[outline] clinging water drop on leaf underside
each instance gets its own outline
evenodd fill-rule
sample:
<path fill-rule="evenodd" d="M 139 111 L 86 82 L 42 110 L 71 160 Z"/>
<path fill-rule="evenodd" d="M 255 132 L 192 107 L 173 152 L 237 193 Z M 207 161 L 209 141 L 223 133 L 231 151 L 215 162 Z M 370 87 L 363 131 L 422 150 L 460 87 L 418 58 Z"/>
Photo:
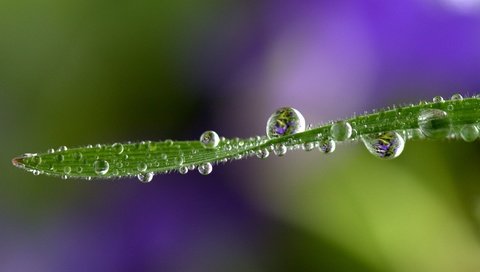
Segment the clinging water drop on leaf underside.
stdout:
<path fill-rule="evenodd" d="M 405 141 L 403 137 L 398 133 L 394 131 L 389 132 L 381 133 L 373 135 L 367 135 L 362 137 L 362 140 L 365 146 L 370 153 L 375 156 L 382 159 L 393 159 L 399 156 L 403 151 L 405 145 Z"/>
<path fill-rule="evenodd" d="M 212 164 L 208 162 L 206 163 L 200 164 L 198 167 L 198 172 L 203 175 L 207 175 L 211 173 L 213 169 Z"/>
<path fill-rule="evenodd" d="M 151 172 L 147 172 L 149 173 L 142 173 L 137 175 L 138 180 L 143 183 L 149 183 L 153 178 L 154 174 Z"/>
<path fill-rule="evenodd" d="M 212 149 L 217 147 L 220 142 L 220 138 L 216 132 L 214 131 L 206 131 L 201 135 L 200 140 L 200 141 L 203 146 L 203 147 Z"/>
<path fill-rule="evenodd" d="M 477 139 L 479 135 L 479 131 L 477 127 L 473 124 L 469 124 L 464 126 L 463 126 L 460 131 L 460 135 L 464 141 L 468 142 L 472 142 L 476 140 Z"/>
<path fill-rule="evenodd" d="M 448 115 L 445 111 L 438 109 L 427 109 L 420 112 L 418 118 L 418 125 L 421 131 L 426 137 L 439 139 L 444 138 L 450 133 L 451 129 L 451 121 Z"/>
<path fill-rule="evenodd" d="M 271 139 L 283 136 L 291 135 L 297 133 L 305 131 L 305 120 L 302 114 L 297 110 L 293 108 L 289 107 L 284 107 L 279 109 L 270 116 L 267 122 L 266 129 L 267 137 Z"/>
<path fill-rule="evenodd" d="M 331 139 L 324 139 L 319 142 L 319 146 L 318 147 L 321 152 L 327 154 L 334 152 L 336 148 L 336 142 Z"/>

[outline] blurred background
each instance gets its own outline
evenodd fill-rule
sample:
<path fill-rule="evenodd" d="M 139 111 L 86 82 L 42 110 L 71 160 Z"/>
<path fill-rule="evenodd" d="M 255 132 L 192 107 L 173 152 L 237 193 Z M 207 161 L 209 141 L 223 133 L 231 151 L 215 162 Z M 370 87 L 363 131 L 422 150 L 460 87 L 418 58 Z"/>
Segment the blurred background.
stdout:
<path fill-rule="evenodd" d="M 430 100 L 433 96 L 472 95 L 480 91 L 480 0 L 336 1 L 227 1 L 213 0 L 145 1 L 117 1 L 3 0 L 0 7 L 0 271 L 441 271 L 480 271 L 480 188 L 478 172 L 480 144 L 456 141 L 408 142 L 400 158 L 384 162 L 371 156 L 361 144 L 341 145 L 328 157 L 317 152 L 293 152 L 282 158 L 250 159 L 215 167 L 211 176 L 200 176 L 196 171 L 185 175 L 159 175 L 148 186 L 133 179 L 88 182 L 31 175 L 12 166 L 10 160 L 16 155 L 59 147 L 141 140 L 196 139 L 209 128 L 226 137 L 247 137 L 264 134 L 267 117 L 279 106 L 293 106 L 301 111 L 309 123 L 315 124 L 390 105 Z"/>

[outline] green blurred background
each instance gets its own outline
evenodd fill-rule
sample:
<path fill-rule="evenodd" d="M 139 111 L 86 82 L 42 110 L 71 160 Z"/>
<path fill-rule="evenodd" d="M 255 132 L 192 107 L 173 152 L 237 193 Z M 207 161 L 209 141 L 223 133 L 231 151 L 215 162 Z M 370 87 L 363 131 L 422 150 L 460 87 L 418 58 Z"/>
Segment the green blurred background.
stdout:
<path fill-rule="evenodd" d="M 146 140 L 197 139 L 202 132 L 210 128 L 227 137 L 247 137 L 264 134 L 267 117 L 279 106 L 293 106 L 301 111 L 309 123 L 319 123 L 384 106 L 429 100 L 436 95 L 447 97 L 457 92 L 470 96 L 480 90 L 480 0 L 409 0 L 397 2 L 359 1 L 148 1 L 60 1 L 6 0 L 0 3 L 0 271 L 436 271 L 480 271 L 480 186 L 478 182 L 479 144 L 456 141 L 408 142 L 402 156 L 392 161 L 380 161 L 369 154 L 361 144 L 340 145 L 334 153 L 325 157 L 318 152 L 296 152 L 266 160 L 249 159 L 218 167 L 207 178 L 194 172 L 184 176 L 174 174 L 157 176 L 147 186 L 134 179 L 90 182 L 35 176 L 12 167 L 10 159 L 25 152 L 41 152 L 53 147 Z"/>

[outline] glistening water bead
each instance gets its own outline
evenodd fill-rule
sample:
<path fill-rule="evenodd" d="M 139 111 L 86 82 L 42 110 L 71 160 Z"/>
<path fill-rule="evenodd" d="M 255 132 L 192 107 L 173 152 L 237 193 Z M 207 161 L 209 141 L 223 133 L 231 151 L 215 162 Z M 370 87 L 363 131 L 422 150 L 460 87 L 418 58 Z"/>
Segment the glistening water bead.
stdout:
<path fill-rule="evenodd" d="M 404 138 L 398 133 L 394 131 L 389 132 L 381 133 L 380 134 L 368 135 L 362 137 L 362 141 L 369 152 L 376 157 L 383 159 L 393 159 L 399 156 L 403 152 L 405 144 Z"/>
<path fill-rule="evenodd" d="M 467 142 L 471 142 L 475 141 L 478 137 L 479 135 L 479 131 L 477 127 L 473 124 L 469 124 L 464 126 L 463 126 L 460 131 L 460 135 L 463 140 Z"/>
<path fill-rule="evenodd" d="M 418 118 L 418 125 L 421 131 L 426 137 L 433 138 L 437 139 L 444 138 L 450 133 L 451 129 L 451 121 L 448 115 L 445 111 L 438 109 L 427 109 L 420 112 Z"/>
<path fill-rule="evenodd" d="M 154 174 L 151 172 L 147 172 L 149 173 L 142 173 L 137 175 L 138 180 L 143 183 L 149 183 L 153 178 Z"/>
<path fill-rule="evenodd" d="M 338 141 L 344 141 L 350 138 L 352 134 L 352 128 L 350 124 L 350 123 L 344 121 L 340 121 L 338 122 L 337 122 L 332 125 L 330 130 L 333 140 Z"/>
<path fill-rule="evenodd" d="M 319 142 L 319 146 L 318 147 L 321 152 L 327 154 L 334 152 L 336 147 L 336 142 L 331 139 L 324 139 Z"/>
<path fill-rule="evenodd" d="M 220 138 L 216 132 L 214 131 L 206 131 L 201 135 L 200 140 L 201 144 L 206 148 L 211 148 L 209 149 L 216 148 L 220 142 Z"/>
<path fill-rule="evenodd" d="M 270 116 L 267 122 L 266 129 L 267 137 L 271 139 L 283 136 L 291 135 L 297 133 L 305 131 L 305 120 L 302 114 L 297 110 L 293 108 L 289 107 L 284 107 L 279 109 Z"/>
<path fill-rule="evenodd" d="M 207 162 L 207 163 L 200 164 L 198 167 L 198 172 L 203 175 L 207 175 L 211 173 L 213 169 L 212 164 Z"/>
<path fill-rule="evenodd" d="M 99 175 L 105 175 L 109 170 L 109 164 L 107 161 L 103 160 L 96 160 L 93 165 L 95 173 Z"/>

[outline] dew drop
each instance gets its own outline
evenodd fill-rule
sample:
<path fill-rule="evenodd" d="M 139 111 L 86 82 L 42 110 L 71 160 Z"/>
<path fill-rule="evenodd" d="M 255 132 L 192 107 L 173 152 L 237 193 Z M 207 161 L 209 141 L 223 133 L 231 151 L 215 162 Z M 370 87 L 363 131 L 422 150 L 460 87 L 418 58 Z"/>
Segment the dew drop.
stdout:
<path fill-rule="evenodd" d="M 443 97 L 441 96 L 436 96 L 433 98 L 433 102 L 436 103 L 443 103 L 444 101 Z"/>
<path fill-rule="evenodd" d="M 205 148 L 212 149 L 217 147 L 220 142 L 220 139 L 218 135 L 215 131 L 205 131 L 200 137 L 200 141 L 203 147 Z"/>
<path fill-rule="evenodd" d="M 123 144 L 119 143 L 114 143 L 112 146 L 112 147 L 116 154 L 122 154 L 124 150 L 124 148 Z"/>
<path fill-rule="evenodd" d="M 78 173 L 82 173 L 83 172 L 83 168 L 79 166 L 79 167 L 76 168 L 76 172 Z"/>
<path fill-rule="evenodd" d="M 306 151 L 310 151 L 314 149 L 316 144 L 314 143 L 316 142 L 307 142 L 303 144 L 303 150 Z"/>
<path fill-rule="evenodd" d="M 350 138 L 352 134 L 352 128 L 350 124 L 350 123 L 343 121 L 339 121 L 332 125 L 330 130 L 333 140 L 340 141 L 344 141 Z"/>
<path fill-rule="evenodd" d="M 399 156 L 403 151 L 405 145 L 405 141 L 403 137 L 399 133 L 392 131 L 389 132 L 381 133 L 380 134 L 363 136 L 362 140 L 365 146 L 370 153 L 375 156 L 382 159 L 393 159 Z"/>
<path fill-rule="evenodd" d="M 454 106 L 451 104 L 450 103 L 447 107 L 448 112 L 449 111 L 453 111 L 454 110 Z"/>
<path fill-rule="evenodd" d="M 62 174 L 61 179 L 66 180 L 68 179 L 68 176 L 67 175 L 63 175 Z"/>
<path fill-rule="evenodd" d="M 179 173 L 183 175 L 188 173 L 189 170 L 187 166 L 183 166 L 181 167 L 180 167 L 178 171 L 179 171 Z"/>
<path fill-rule="evenodd" d="M 109 164 L 107 161 L 103 160 L 96 160 L 93 165 L 95 173 L 99 175 L 105 175 L 109 170 Z"/>
<path fill-rule="evenodd" d="M 142 173 L 137 175 L 138 180 L 143 183 L 150 183 L 148 182 L 152 181 L 154 174 L 151 172 L 147 173 Z"/>
<path fill-rule="evenodd" d="M 270 153 L 268 149 L 261 149 L 257 151 L 256 152 L 256 156 L 261 159 L 263 159 L 268 158 L 268 157 Z"/>
<path fill-rule="evenodd" d="M 167 141 L 166 139 L 164 143 L 166 144 L 166 145 L 170 147 L 171 146 L 173 146 L 173 140 L 169 139 L 167 139 Z"/>
<path fill-rule="evenodd" d="M 188 166 L 188 170 L 195 170 L 196 166 L 193 164 Z"/>
<path fill-rule="evenodd" d="M 69 149 L 65 146 L 62 146 L 57 149 L 59 153 L 60 152 L 66 151 Z"/>
<path fill-rule="evenodd" d="M 276 156 L 284 156 L 287 152 L 287 147 L 283 144 L 276 144 L 274 147 L 273 151 Z"/>
<path fill-rule="evenodd" d="M 427 109 L 422 111 L 421 111 L 418 117 L 418 125 L 421 131 L 426 137 L 433 138 L 444 138 L 450 133 L 451 129 L 451 121 L 446 112 L 439 109 Z"/>
<path fill-rule="evenodd" d="M 271 115 L 267 122 L 266 129 L 266 134 L 270 139 L 293 134 L 305 131 L 305 120 L 302 114 L 297 110 L 293 108 L 288 107 L 284 107 L 279 109 Z"/>
<path fill-rule="evenodd" d="M 331 139 L 324 139 L 319 142 L 319 146 L 318 147 L 321 152 L 327 154 L 334 152 L 336 148 L 336 142 Z"/>
<path fill-rule="evenodd" d="M 37 176 L 41 174 L 41 171 L 39 170 L 34 170 L 32 171 L 33 175 Z"/>
<path fill-rule="evenodd" d="M 75 152 L 73 155 L 73 158 L 78 161 L 82 159 L 83 158 L 83 154 L 79 152 Z"/>
<path fill-rule="evenodd" d="M 32 161 L 35 166 L 39 166 L 37 165 L 41 164 L 42 160 L 42 158 L 36 155 L 34 157 L 33 155 Z"/>
<path fill-rule="evenodd" d="M 47 152 L 48 154 L 52 154 L 56 152 L 55 151 L 54 149 L 48 149 Z"/>
<path fill-rule="evenodd" d="M 474 125 L 473 124 L 469 124 L 464 126 L 463 126 L 461 130 L 460 131 L 460 135 L 462 139 L 466 142 L 471 142 L 475 141 L 478 137 L 479 136 L 479 132 L 478 128 Z"/>
<path fill-rule="evenodd" d="M 146 171 L 148 167 L 146 163 L 142 162 L 139 162 L 137 165 L 137 170 L 141 172 L 145 172 Z"/>
<path fill-rule="evenodd" d="M 451 98 L 451 100 L 459 101 L 463 100 L 463 96 L 461 94 L 457 93 L 455 94 L 453 94 Z"/>
<path fill-rule="evenodd" d="M 63 162 L 64 160 L 64 155 L 60 154 L 58 154 L 56 158 L 57 161 L 59 162 Z"/>
<path fill-rule="evenodd" d="M 70 174 L 72 169 L 71 168 L 70 166 L 65 166 L 64 169 L 64 174 L 68 175 L 69 174 Z"/>
<path fill-rule="evenodd" d="M 213 169 L 212 164 L 208 162 L 206 163 L 204 163 L 198 166 L 198 172 L 203 175 L 207 175 L 211 173 Z"/>

